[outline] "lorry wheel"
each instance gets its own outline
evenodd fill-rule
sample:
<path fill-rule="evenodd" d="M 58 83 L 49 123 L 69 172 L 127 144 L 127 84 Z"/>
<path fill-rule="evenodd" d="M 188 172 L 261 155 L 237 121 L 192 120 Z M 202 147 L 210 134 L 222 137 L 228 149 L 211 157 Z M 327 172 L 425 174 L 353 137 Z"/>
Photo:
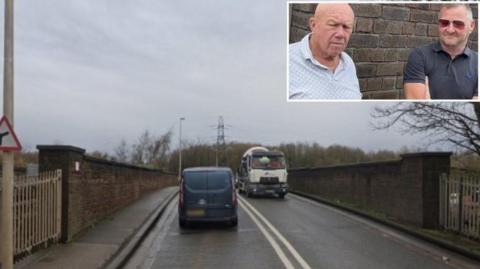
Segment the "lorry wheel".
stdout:
<path fill-rule="evenodd" d="M 247 197 L 252 197 L 252 192 L 248 190 L 246 192 Z"/>
<path fill-rule="evenodd" d="M 282 194 L 278 194 L 279 199 L 284 199 L 285 195 L 284 193 L 280 193 Z"/>

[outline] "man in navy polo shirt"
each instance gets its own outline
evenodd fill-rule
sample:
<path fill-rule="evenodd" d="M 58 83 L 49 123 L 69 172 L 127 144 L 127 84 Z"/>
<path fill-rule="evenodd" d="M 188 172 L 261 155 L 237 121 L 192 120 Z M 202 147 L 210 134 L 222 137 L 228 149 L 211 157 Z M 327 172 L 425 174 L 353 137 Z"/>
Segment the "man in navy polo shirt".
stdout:
<path fill-rule="evenodd" d="M 404 74 L 404 90 L 406 99 L 478 99 L 478 57 L 477 53 L 466 47 L 469 36 L 475 28 L 475 22 L 473 19 L 471 8 L 466 4 L 446 4 L 441 7 L 439 15 L 439 41 L 422 47 L 413 49 L 406 64 Z"/>

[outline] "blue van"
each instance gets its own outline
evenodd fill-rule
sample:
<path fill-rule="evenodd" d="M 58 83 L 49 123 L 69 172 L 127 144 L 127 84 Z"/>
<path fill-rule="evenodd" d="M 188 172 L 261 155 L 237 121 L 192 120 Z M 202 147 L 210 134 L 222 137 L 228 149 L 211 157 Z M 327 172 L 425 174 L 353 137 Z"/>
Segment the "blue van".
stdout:
<path fill-rule="evenodd" d="M 230 168 L 224 167 L 197 167 L 193 168 L 188 168 L 183 171 L 180 183 L 179 202 L 178 206 L 179 224 L 180 227 L 185 227 L 191 222 L 227 222 L 233 226 L 237 226 L 237 202 L 236 191 L 232 172 Z"/>

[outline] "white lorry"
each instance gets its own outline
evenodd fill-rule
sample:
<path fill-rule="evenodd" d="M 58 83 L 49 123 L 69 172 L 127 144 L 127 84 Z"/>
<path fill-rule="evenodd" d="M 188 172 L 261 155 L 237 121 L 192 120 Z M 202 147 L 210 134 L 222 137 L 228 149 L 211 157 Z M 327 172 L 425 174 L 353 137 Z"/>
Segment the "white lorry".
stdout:
<path fill-rule="evenodd" d="M 288 192 L 287 173 L 284 154 L 279 151 L 271 151 L 264 147 L 252 147 L 243 154 L 238 172 L 237 185 L 240 193 L 245 193 L 249 196 L 256 195 L 263 195 L 272 194 L 276 195 L 280 198 L 283 198 Z"/>

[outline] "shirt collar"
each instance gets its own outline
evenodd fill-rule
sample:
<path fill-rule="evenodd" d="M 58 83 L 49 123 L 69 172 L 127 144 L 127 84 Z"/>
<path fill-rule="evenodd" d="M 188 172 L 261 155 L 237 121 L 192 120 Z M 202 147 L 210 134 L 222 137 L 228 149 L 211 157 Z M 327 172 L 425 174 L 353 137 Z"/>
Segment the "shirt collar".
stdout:
<path fill-rule="evenodd" d="M 314 58 L 309 45 L 309 41 L 310 39 L 311 33 L 308 33 L 301 41 L 301 52 L 302 56 L 305 60 L 309 61 L 315 65 L 316 65 L 328 70 L 328 67 L 327 67 L 319 62 Z M 340 56 L 340 60 L 339 64 L 335 70 L 335 71 L 343 69 L 344 65 L 344 59 L 343 51 Z"/>
<path fill-rule="evenodd" d="M 444 51 L 440 43 L 440 41 L 439 41 L 435 43 L 434 43 L 433 47 L 433 51 L 438 52 L 442 51 L 448 54 L 446 51 Z M 467 56 L 467 57 L 471 57 L 473 54 L 472 50 L 470 48 L 466 47 L 464 51 L 461 55 L 463 54 Z"/>

